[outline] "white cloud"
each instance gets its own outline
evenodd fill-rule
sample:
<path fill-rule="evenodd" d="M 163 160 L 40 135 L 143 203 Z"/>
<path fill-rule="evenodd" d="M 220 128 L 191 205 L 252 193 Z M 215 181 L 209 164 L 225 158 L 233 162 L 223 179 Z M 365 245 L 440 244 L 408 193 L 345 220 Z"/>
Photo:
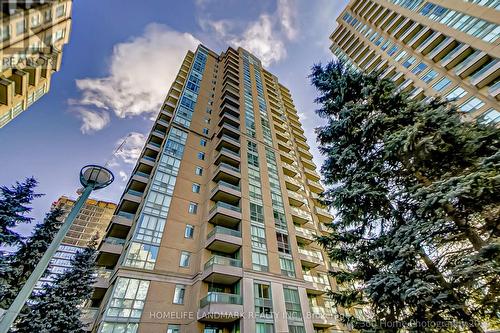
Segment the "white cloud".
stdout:
<path fill-rule="evenodd" d="M 108 76 L 99 78 L 88 78 L 76 80 L 76 85 L 82 96 L 77 100 L 70 100 L 70 104 L 82 106 L 89 106 L 114 113 L 117 117 L 122 118 L 141 115 L 151 116 L 157 113 L 173 80 L 174 80 L 182 60 L 189 49 L 194 50 L 199 42 L 194 36 L 188 33 L 181 33 L 173 30 L 164 25 L 152 23 L 146 27 L 143 35 L 133 38 L 129 41 L 121 43 L 115 45 L 111 56 Z M 89 113 L 84 113 L 87 118 L 92 117 Z M 97 126 L 91 130 L 98 130 L 102 128 Z M 104 112 L 99 113 L 103 119 Z M 109 123 L 109 113 L 107 118 Z"/>
<path fill-rule="evenodd" d="M 110 121 L 110 116 L 108 112 L 104 111 L 97 111 L 91 110 L 81 107 L 74 107 L 71 111 L 76 113 L 79 118 L 81 119 L 82 123 L 80 129 L 83 134 L 89 134 L 102 129 L 108 125 Z"/>
<path fill-rule="evenodd" d="M 296 7 L 295 0 L 277 0 L 277 9 L 275 13 L 264 13 L 259 16 L 257 20 L 248 22 L 244 29 L 240 29 L 241 26 L 240 22 L 225 19 L 221 20 L 212 20 L 206 17 L 199 20 L 200 25 L 204 30 L 208 30 L 215 34 L 216 39 L 224 43 L 236 47 L 243 47 L 261 60 L 264 66 L 268 66 L 285 58 L 287 54 L 285 42 L 295 39 L 298 33 L 296 26 Z"/>
<path fill-rule="evenodd" d="M 116 146 L 118 150 L 115 152 L 114 156 L 123 162 L 127 164 L 135 164 L 142 151 L 146 138 L 142 133 L 135 132 L 131 132 L 125 137 L 117 141 Z"/>
<path fill-rule="evenodd" d="M 124 183 L 128 178 L 128 176 L 126 172 L 122 170 L 119 171 L 119 176 Z"/>

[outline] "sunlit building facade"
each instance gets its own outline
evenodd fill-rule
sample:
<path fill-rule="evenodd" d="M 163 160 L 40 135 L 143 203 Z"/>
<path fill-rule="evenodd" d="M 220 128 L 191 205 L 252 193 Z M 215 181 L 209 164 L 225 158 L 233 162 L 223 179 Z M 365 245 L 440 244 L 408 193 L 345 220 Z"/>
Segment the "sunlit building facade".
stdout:
<path fill-rule="evenodd" d="M 369 72 L 380 71 L 382 77 L 393 80 L 401 90 L 409 93 L 411 98 L 422 99 L 440 95 L 455 102 L 465 119 L 496 123 L 500 122 L 500 62 L 500 0 L 494 0 L 351 0 L 338 18 L 338 26 L 330 37 L 332 42 L 331 49 L 336 56 L 352 66 Z"/>
<path fill-rule="evenodd" d="M 57 251 L 52 258 L 49 264 L 48 270 L 50 274 L 45 276 L 39 280 L 36 286 L 36 290 L 41 290 L 44 283 L 51 283 L 56 275 L 60 274 L 72 266 L 70 261 L 78 251 L 82 251 L 95 236 L 95 241 L 99 244 L 105 234 L 117 205 L 114 203 L 92 199 L 88 199 L 75 219 L 63 240 Z M 62 195 L 52 206 L 57 207 L 64 211 L 63 219 L 65 219 L 75 204 L 75 200 Z M 106 272 L 99 271 L 98 274 L 106 274 Z"/>
<path fill-rule="evenodd" d="M 50 90 L 52 74 L 61 68 L 63 46 L 68 43 L 71 26 L 71 18 L 72 0 L 55 0 L 51 1 L 1 1 L 0 22 L 0 129 L 24 111 Z"/>
<path fill-rule="evenodd" d="M 243 49 L 231 48 L 219 55 L 200 45 L 195 52 L 188 52 L 174 81 L 149 135 L 100 248 L 97 264 L 110 271 L 110 279 L 100 281 L 102 287 L 96 289 L 89 309 L 95 308 L 94 332 L 111 333 L 246 332 L 335 333 L 348 331 L 340 325 L 336 314 L 345 310 L 334 307 L 325 291 L 336 288 L 335 281 L 326 274 L 332 268 L 320 246 L 313 241 L 315 236 L 327 231 L 325 224 L 332 221 L 332 215 L 316 200 L 323 189 L 289 90 L 279 82 L 278 78 L 263 68 L 259 59 Z"/>

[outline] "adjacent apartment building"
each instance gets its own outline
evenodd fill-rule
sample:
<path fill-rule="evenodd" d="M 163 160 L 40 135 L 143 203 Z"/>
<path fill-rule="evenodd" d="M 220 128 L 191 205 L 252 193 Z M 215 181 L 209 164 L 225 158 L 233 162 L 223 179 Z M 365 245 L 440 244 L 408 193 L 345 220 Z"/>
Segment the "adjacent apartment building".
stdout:
<path fill-rule="evenodd" d="M 313 237 L 327 231 L 325 224 L 332 221 L 332 215 L 316 200 L 323 189 L 289 90 L 279 82 L 278 78 L 263 68 L 260 60 L 245 50 L 231 48 L 219 55 L 201 45 L 193 52 L 188 52 L 170 89 L 116 210 L 101 246 L 97 263 L 111 273 L 110 279 L 99 279 L 90 305 L 95 311 L 95 323 L 91 331 L 105 333 L 180 333 L 196 332 L 209 333 L 243 332 L 336 333 L 350 331 L 339 324 L 336 314 L 346 310 L 334 307 L 325 292 L 336 288 L 335 281 L 326 274 L 333 267 Z"/>
<path fill-rule="evenodd" d="M 408 92 L 412 98 L 425 99 L 439 94 L 448 99 L 454 99 L 456 104 L 466 119 L 500 123 L 500 62 L 500 0 L 351 0 L 338 18 L 338 26 L 330 37 L 332 42 L 331 51 L 340 59 L 357 68 L 367 71 L 380 71 L 382 77 L 393 80 L 401 90 Z"/>
<path fill-rule="evenodd" d="M 71 18 L 72 0 L 27 1 L 17 0 L 0 0 L 0 129 L 28 108 L 50 90 L 52 73 L 60 70 L 62 59 L 63 46 L 68 43 L 71 26 Z"/>
<path fill-rule="evenodd" d="M 117 205 L 114 203 L 92 199 L 88 199 L 75 219 L 70 228 L 50 262 L 48 269 L 50 275 L 46 276 L 39 280 L 35 288 L 37 290 L 41 290 L 44 283 L 50 283 L 57 274 L 60 274 L 71 266 L 70 262 L 76 253 L 86 247 L 90 240 L 96 235 L 98 236 L 97 243 L 101 241 L 105 234 Z M 75 204 L 75 200 L 63 196 L 53 203 L 53 207 L 58 207 L 64 211 L 64 216 L 65 219 Z M 98 275 L 107 274 L 107 272 L 100 270 Z"/>

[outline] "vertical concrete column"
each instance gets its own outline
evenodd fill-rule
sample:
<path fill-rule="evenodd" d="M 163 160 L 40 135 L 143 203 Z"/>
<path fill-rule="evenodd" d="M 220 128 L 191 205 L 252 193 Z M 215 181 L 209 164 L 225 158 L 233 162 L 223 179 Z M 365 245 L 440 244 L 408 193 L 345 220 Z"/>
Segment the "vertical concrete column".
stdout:
<path fill-rule="evenodd" d="M 298 290 L 301 305 L 305 330 L 308 333 L 313 333 L 314 329 L 310 315 L 307 315 L 310 313 L 309 304 L 306 291 L 305 288 L 299 287 Z"/>
<path fill-rule="evenodd" d="M 242 283 L 242 293 L 244 301 L 243 304 L 244 317 L 243 318 L 241 328 L 241 333 L 251 333 L 255 332 L 255 319 L 254 315 L 255 313 L 255 309 L 253 289 L 253 279 L 249 278 L 243 278 Z"/>
<path fill-rule="evenodd" d="M 280 333 L 288 333 L 288 327 L 286 310 L 284 297 L 283 288 L 282 284 L 274 282 L 271 282 L 271 288 L 273 304 L 273 311 L 276 315 L 275 322 L 275 332 Z"/>

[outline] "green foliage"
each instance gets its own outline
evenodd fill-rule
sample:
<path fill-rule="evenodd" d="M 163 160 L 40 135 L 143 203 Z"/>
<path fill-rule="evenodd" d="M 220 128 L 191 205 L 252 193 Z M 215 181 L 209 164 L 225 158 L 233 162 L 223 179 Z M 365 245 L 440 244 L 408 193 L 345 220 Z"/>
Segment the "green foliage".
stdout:
<path fill-rule="evenodd" d="M 81 333 L 85 332 L 85 327 L 80 320 L 81 316 L 81 307 L 85 301 L 91 297 L 95 280 L 95 261 L 97 253 L 95 237 L 88 246 L 88 247 L 78 252 L 71 261 L 71 268 L 55 278 L 53 283 L 45 285 L 43 293 L 33 299 L 28 311 L 19 317 L 16 326 L 16 333 L 30 333 L 34 332 L 41 333 L 63 332 L 68 333 Z"/>
<path fill-rule="evenodd" d="M 63 213 L 61 209 L 56 208 L 47 214 L 43 222 L 35 226 L 31 236 L 20 247 L 15 253 L 4 258 L 3 268 L 0 272 L 0 308 L 8 308 L 11 304 L 19 292 L 50 245 L 53 239 L 58 231 L 61 224 L 60 220 Z"/>
<path fill-rule="evenodd" d="M 462 321 L 472 332 L 482 332 L 479 321 L 498 324 L 500 256 L 499 228 L 500 196 L 500 130 L 494 126 L 462 121 L 461 116 L 454 106 L 438 98 L 427 103 L 410 100 L 406 94 L 398 92 L 393 83 L 371 74 L 346 70 L 342 63 L 329 63 L 324 68 L 319 65 L 313 67 L 311 78 L 320 95 L 316 101 L 321 106 L 317 112 L 327 123 L 316 130 L 320 149 L 326 158 L 321 170 L 327 188 L 322 199 L 338 213 L 330 235 L 320 238 L 320 242 L 339 267 L 332 273 L 343 287 L 331 295 L 340 306 L 349 307 L 358 304 L 369 304 L 376 319 L 372 326 L 381 328 L 381 321 L 438 321 L 453 320 Z M 464 332 L 467 328 L 454 326 L 449 331 Z M 419 331 L 434 331 L 428 327 Z"/>
<path fill-rule="evenodd" d="M 0 246 L 12 246 L 20 244 L 22 240 L 21 236 L 12 229 L 21 223 L 29 223 L 33 220 L 25 215 L 32 210 L 27 205 L 31 203 L 33 199 L 42 196 L 34 192 L 37 182 L 33 177 L 27 179 L 23 182 L 18 182 L 10 188 L 5 186 L 0 186 Z"/>

